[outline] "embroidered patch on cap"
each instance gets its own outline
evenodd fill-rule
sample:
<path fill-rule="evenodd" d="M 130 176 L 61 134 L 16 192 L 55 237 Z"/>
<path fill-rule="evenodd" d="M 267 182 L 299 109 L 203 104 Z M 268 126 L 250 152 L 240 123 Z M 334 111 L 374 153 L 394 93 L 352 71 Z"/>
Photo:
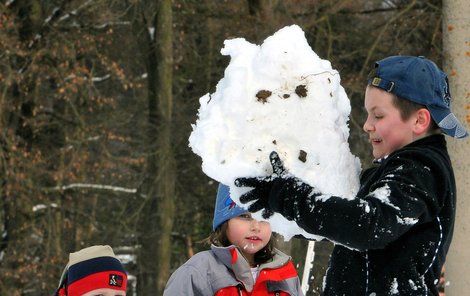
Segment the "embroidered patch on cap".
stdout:
<path fill-rule="evenodd" d="M 109 277 L 109 285 L 111 286 L 122 287 L 123 281 L 123 276 L 115 274 L 110 274 Z"/>

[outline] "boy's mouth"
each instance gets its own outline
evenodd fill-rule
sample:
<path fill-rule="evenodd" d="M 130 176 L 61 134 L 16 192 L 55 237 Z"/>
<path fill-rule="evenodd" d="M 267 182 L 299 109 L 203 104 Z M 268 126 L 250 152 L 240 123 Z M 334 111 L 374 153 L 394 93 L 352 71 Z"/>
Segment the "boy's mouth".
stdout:
<path fill-rule="evenodd" d="M 381 143 L 382 141 L 381 139 L 375 138 L 371 138 L 370 141 L 372 145 Z"/>

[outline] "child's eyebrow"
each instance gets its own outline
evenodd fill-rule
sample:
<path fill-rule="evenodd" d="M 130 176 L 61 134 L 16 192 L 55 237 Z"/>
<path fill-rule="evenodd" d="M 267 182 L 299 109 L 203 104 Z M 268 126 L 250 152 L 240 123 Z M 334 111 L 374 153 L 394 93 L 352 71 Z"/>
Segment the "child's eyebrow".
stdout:
<path fill-rule="evenodd" d="M 367 111 L 369 112 L 373 112 L 382 110 L 386 110 L 388 108 L 384 108 L 383 106 L 374 106 L 369 109 L 366 108 Z"/>

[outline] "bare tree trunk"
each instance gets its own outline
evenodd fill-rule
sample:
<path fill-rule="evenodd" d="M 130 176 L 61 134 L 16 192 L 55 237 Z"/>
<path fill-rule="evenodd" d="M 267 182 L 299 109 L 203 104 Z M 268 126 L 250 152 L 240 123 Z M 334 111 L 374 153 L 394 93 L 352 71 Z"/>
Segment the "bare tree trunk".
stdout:
<path fill-rule="evenodd" d="M 445 66 L 446 72 L 450 75 L 449 79 L 452 98 L 452 109 L 459 119 L 465 119 L 464 125 L 469 131 L 470 105 L 468 101 L 470 91 L 470 70 L 468 66 L 470 53 L 469 35 L 470 29 L 470 7 L 467 0 L 443 0 L 443 43 Z M 470 168 L 470 160 L 467 155 L 470 148 L 470 140 L 449 140 L 449 147 L 457 183 L 457 214 L 453 240 L 446 264 L 446 281 L 450 284 L 445 287 L 446 296 L 467 295 L 470 288 L 470 279 L 468 275 L 470 271 L 470 252 L 469 248 L 470 242 L 470 218 L 468 214 L 470 210 L 470 184 L 468 179 Z"/>
<path fill-rule="evenodd" d="M 155 29 L 154 36 L 146 34 L 147 30 L 146 23 L 141 28 L 141 33 L 148 36 L 146 41 L 148 46 L 146 55 L 148 76 L 148 96 L 149 118 L 148 142 L 150 149 L 147 165 L 147 179 L 145 187 L 147 197 L 140 220 L 140 239 L 141 249 L 139 257 L 140 265 L 140 271 L 138 277 L 138 295 L 161 295 L 170 273 L 171 251 L 171 235 L 175 210 L 174 198 L 176 194 L 175 190 L 176 174 L 172 143 L 172 111 L 173 107 L 172 86 L 173 73 L 172 20 L 171 0 L 156 1 L 156 14 L 152 25 Z"/>

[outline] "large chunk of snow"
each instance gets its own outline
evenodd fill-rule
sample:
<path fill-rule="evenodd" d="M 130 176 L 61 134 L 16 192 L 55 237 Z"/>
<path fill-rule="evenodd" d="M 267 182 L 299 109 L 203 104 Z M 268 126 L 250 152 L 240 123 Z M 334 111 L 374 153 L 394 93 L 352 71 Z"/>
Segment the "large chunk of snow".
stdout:
<path fill-rule="evenodd" d="M 260 45 L 253 44 L 242 38 L 225 40 L 221 53 L 232 57 L 225 71 L 224 76 L 218 83 L 215 92 L 201 97 L 197 120 L 189 139 L 190 148 L 202 158 L 202 169 L 206 175 L 230 187 L 232 197 L 236 203 L 245 206 L 239 203 L 239 196 L 248 189 L 234 186 L 234 180 L 239 177 L 258 176 L 269 175 L 272 171 L 269 159 L 270 151 L 276 151 L 289 172 L 324 193 L 349 198 L 354 198 L 359 186 L 360 161 L 350 152 L 348 141 L 349 131 L 347 123 L 351 108 L 349 99 L 340 83 L 340 74 L 332 68 L 329 61 L 321 59 L 310 47 L 301 28 L 295 25 L 283 28 L 268 38 Z M 278 213 L 269 219 L 273 231 L 280 233 L 287 239 L 298 233 L 310 238 L 319 238 L 306 233 L 293 222 L 288 221 Z M 262 219 L 260 213 L 256 213 L 255 218 Z"/>

